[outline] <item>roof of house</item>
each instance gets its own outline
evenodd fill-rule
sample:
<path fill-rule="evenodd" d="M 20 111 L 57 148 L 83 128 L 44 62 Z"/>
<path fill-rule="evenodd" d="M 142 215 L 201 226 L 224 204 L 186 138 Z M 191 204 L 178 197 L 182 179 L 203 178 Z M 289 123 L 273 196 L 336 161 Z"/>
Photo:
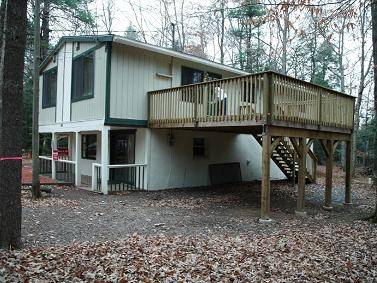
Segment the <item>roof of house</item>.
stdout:
<path fill-rule="evenodd" d="M 161 54 L 167 55 L 173 57 L 191 61 L 193 62 L 202 64 L 234 73 L 242 75 L 247 75 L 249 73 L 239 69 L 196 56 L 166 48 L 149 44 L 142 42 L 126 38 L 126 37 L 115 35 L 108 34 L 110 35 L 95 35 L 73 36 L 63 36 L 59 41 L 53 50 L 41 64 L 41 71 L 44 69 L 63 44 L 67 42 L 113 42 L 142 49 Z"/>

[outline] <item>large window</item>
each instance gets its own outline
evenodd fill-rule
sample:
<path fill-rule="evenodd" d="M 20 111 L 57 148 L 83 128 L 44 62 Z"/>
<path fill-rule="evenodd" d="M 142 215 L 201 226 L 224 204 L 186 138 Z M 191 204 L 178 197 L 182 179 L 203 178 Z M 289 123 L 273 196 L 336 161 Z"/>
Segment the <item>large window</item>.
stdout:
<path fill-rule="evenodd" d="M 43 76 L 43 80 L 42 101 L 42 108 L 45 108 L 52 107 L 56 106 L 56 102 L 57 84 L 57 67 L 52 69 L 44 72 Z"/>
<path fill-rule="evenodd" d="M 204 78 L 204 72 L 200 70 L 194 69 L 187 67 L 182 66 L 181 85 L 187 85 L 192 84 L 199 83 L 203 82 Z"/>
<path fill-rule="evenodd" d="M 82 149 L 82 158 L 85 159 L 89 159 L 96 160 L 97 148 L 97 135 L 95 134 L 92 134 L 88 135 L 82 135 L 82 146 L 81 151 Z"/>
<path fill-rule="evenodd" d="M 85 55 L 78 58 L 74 59 L 73 63 L 72 80 L 72 101 L 78 101 L 84 99 L 92 98 L 94 95 L 94 52 Z"/>

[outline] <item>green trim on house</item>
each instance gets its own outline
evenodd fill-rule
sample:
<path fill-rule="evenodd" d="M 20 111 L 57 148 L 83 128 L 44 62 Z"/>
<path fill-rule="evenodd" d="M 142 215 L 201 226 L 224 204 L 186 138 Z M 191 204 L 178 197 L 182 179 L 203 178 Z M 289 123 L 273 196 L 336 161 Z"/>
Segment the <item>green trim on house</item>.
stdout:
<path fill-rule="evenodd" d="M 98 43 L 107 42 L 112 42 L 113 40 L 113 35 L 101 35 L 99 36 L 63 36 L 59 41 L 54 48 L 41 64 L 40 67 L 40 72 L 42 73 L 43 71 L 47 66 L 51 60 L 57 53 L 58 51 L 64 43 L 71 42 L 100 42 Z"/>
<path fill-rule="evenodd" d="M 91 48 L 73 57 L 72 61 L 73 61 L 79 58 L 87 55 L 103 47 L 106 43 L 104 42 L 99 44 L 98 44 Z"/>
<path fill-rule="evenodd" d="M 128 119 L 117 118 L 113 118 L 107 117 L 105 120 L 104 124 L 110 126 L 124 126 L 143 127 L 147 127 L 148 125 L 148 121 L 146 120 Z"/>
<path fill-rule="evenodd" d="M 106 62 L 106 83 L 105 102 L 105 125 L 107 119 L 110 119 L 110 105 L 111 85 L 111 70 L 112 50 L 112 42 L 107 42 L 106 49 L 107 53 Z"/>
<path fill-rule="evenodd" d="M 72 98 L 71 96 L 71 103 L 73 103 L 81 101 L 90 99 L 94 98 L 94 94 L 90 94 L 92 95 L 83 96 L 75 98 Z"/>
<path fill-rule="evenodd" d="M 50 73 L 55 71 L 58 72 L 58 66 L 55 66 L 43 72 L 42 75 L 43 80 L 42 81 L 42 100 L 41 107 L 42 109 L 46 109 L 56 107 L 56 96 L 55 99 L 55 103 L 53 104 L 44 104 L 44 94 L 45 96 L 44 87 L 44 76 L 49 74 Z"/>

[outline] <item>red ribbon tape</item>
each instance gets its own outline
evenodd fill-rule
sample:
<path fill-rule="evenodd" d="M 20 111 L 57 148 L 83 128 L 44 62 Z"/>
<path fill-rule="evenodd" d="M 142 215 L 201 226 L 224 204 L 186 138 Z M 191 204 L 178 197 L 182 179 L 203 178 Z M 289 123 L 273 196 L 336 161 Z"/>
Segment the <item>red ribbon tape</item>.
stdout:
<path fill-rule="evenodd" d="M 22 157 L 0 157 L 0 161 L 15 160 L 22 160 Z"/>

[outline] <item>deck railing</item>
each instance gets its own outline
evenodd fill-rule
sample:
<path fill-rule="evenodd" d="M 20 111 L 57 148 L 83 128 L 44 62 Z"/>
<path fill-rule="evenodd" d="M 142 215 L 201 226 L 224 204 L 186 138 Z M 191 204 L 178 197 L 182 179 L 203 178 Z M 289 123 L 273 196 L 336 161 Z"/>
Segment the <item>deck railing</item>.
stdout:
<path fill-rule="evenodd" d="M 210 125 L 214 122 L 227 122 L 254 121 L 262 123 L 268 123 L 272 121 L 278 121 L 286 123 L 309 124 L 325 127 L 336 127 L 349 129 L 353 128 L 353 120 L 354 98 L 350 96 L 300 80 L 272 72 L 261 73 L 172 88 L 149 92 L 149 122 L 151 127 L 180 127 L 184 126 L 191 127 L 195 125 Z"/>

